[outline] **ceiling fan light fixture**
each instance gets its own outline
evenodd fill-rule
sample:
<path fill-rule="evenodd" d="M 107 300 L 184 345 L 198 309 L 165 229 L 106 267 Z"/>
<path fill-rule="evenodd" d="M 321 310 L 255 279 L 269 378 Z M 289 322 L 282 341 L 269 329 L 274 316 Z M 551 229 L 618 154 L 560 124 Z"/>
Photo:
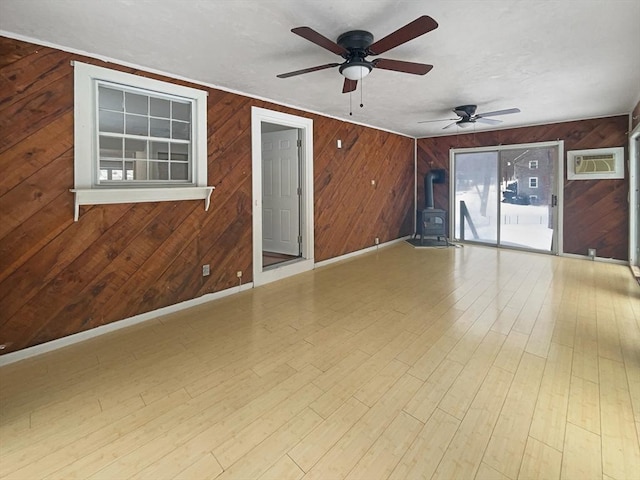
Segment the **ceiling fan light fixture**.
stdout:
<path fill-rule="evenodd" d="M 342 65 L 339 69 L 340 73 L 345 77 L 350 80 L 360 80 L 366 76 L 372 71 L 372 67 L 369 63 L 365 62 L 352 62 Z"/>

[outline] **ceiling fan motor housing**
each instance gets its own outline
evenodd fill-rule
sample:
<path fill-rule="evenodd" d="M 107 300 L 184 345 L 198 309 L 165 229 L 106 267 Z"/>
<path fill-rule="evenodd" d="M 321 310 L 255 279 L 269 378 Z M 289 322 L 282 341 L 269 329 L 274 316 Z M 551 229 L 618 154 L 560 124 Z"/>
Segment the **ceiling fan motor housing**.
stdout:
<path fill-rule="evenodd" d="M 337 44 L 350 51 L 361 51 L 365 57 L 367 53 L 366 50 L 373 42 L 374 37 L 370 32 L 361 30 L 355 30 L 346 32 L 340 35 L 337 40 Z"/>
<path fill-rule="evenodd" d="M 462 105 L 464 106 L 459 106 L 454 108 L 453 110 L 456 114 L 464 119 L 468 119 L 467 120 L 475 114 L 477 107 L 476 105 Z"/>
<path fill-rule="evenodd" d="M 364 59 L 369 54 L 367 49 L 373 42 L 373 35 L 369 32 L 361 30 L 354 30 L 342 34 L 337 38 L 337 43 L 349 52 L 343 56 L 347 61 L 339 67 L 339 72 L 346 77 L 352 80 L 357 80 L 368 74 L 372 70 L 373 66 L 371 62 Z M 360 67 L 360 69 L 353 69 L 349 67 Z M 345 68 L 350 70 L 344 73 Z"/>

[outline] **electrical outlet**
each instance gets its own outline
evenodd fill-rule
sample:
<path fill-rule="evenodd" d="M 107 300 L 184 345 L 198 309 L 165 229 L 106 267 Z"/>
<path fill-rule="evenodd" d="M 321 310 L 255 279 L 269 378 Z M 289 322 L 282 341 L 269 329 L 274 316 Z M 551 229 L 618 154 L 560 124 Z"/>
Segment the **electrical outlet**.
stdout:
<path fill-rule="evenodd" d="M 375 239 L 375 245 L 379 245 L 379 239 L 377 236 Z"/>
<path fill-rule="evenodd" d="M 588 250 L 588 256 L 593 259 L 596 257 L 596 249 L 590 248 Z"/>
<path fill-rule="evenodd" d="M 208 264 L 206 264 L 202 266 L 202 276 L 206 276 L 210 275 L 210 265 Z"/>
<path fill-rule="evenodd" d="M 241 278 L 242 276 L 242 271 L 237 271 L 237 274 L 236 274 L 238 278 Z"/>

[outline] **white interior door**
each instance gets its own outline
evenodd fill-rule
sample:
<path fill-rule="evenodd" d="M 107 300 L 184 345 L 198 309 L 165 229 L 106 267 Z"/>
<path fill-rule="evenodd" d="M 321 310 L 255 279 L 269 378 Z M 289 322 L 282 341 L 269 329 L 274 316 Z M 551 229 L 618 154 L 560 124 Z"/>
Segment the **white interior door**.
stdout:
<path fill-rule="evenodd" d="M 299 216 L 300 210 L 299 187 L 298 133 L 296 129 L 286 130 L 262 134 L 262 188 L 263 206 L 262 210 L 263 232 L 263 250 L 278 253 L 299 256 L 300 252 L 299 236 L 300 232 L 300 223 Z"/>

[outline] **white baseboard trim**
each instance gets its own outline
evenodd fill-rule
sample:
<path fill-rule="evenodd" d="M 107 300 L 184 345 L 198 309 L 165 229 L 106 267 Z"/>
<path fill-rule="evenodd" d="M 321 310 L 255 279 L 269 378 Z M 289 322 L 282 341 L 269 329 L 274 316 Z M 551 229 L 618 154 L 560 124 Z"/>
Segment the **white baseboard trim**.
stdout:
<path fill-rule="evenodd" d="M 0 367 L 62 348 L 108 333 L 135 325 L 140 323 L 183 310 L 224 297 L 254 288 L 254 282 L 220 291 L 203 295 L 203 296 L 141 314 L 105 325 L 57 339 L 0 356 Z M 342 261 L 405 241 L 413 235 L 409 235 L 394 240 L 319 262 L 314 264 L 314 269 Z"/>
<path fill-rule="evenodd" d="M 315 263 L 315 268 L 323 267 L 328 265 L 346 260 L 360 255 L 374 251 L 380 248 L 388 247 L 388 246 L 402 242 L 412 237 L 414 235 L 410 235 L 377 245 L 376 245 L 346 254 L 336 257 L 325 260 Z"/>
<path fill-rule="evenodd" d="M 269 269 L 265 269 L 259 274 L 254 275 L 254 286 L 257 287 L 263 285 L 305 272 L 312 270 L 316 267 L 312 259 L 305 259 L 303 260 L 295 260 L 289 264 L 284 264 L 283 266 Z"/>
<path fill-rule="evenodd" d="M 108 333 L 125 328 L 163 316 L 183 310 L 253 288 L 253 283 L 251 282 L 243 285 L 208 294 L 176 304 L 165 307 L 91 329 L 64 337 L 31 347 L 30 347 L 0 356 L 0 367 L 6 365 L 22 360 L 46 353 L 68 346 Z"/>

